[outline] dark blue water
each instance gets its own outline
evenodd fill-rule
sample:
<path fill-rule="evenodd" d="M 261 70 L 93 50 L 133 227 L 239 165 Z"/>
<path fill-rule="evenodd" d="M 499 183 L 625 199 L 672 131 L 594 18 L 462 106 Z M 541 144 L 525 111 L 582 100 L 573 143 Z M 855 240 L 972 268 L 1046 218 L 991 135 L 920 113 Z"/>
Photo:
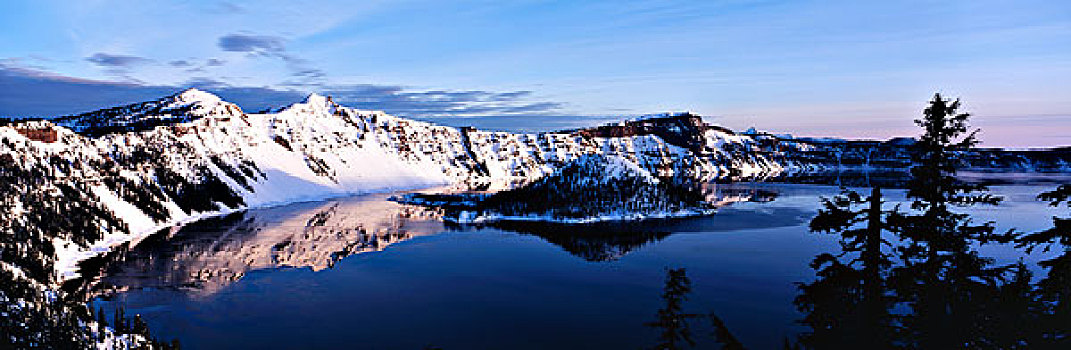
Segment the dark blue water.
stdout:
<path fill-rule="evenodd" d="M 103 285 L 114 291 L 91 307 L 125 307 L 128 315 L 140 314 L 160 339 L 178 338 L 184 348 L 364 348 L 381 349 L 439 347 L 447 349 L 492 348 L 640 348 L 658 343 L 658 332 L 647 326 L 663 303 L 660 298 L 667 268 L 685 268 L 694 288 L 684 307 L 694 313 L 715 313 L 748 348 L 776 348 L 803 329 L 794 322 L 801 317 L 792 302 L 798 292 L 794 283 L 813 281 L 814 273 L 807 264 L 818 254 L 837 248 L 833 236 L 808 233 L 807 224 L 818 208 L 819 197 L 836 194 L 838 189 L 824 185 L 754 185 L 777 196 L 771 201 L 732 203 L 710 217 L 649 223 L 578 228 L 552 226 L 445 228 L 431 214 L 385 201 L 383 194 L 257 210 L 196 224 L 144 241 L 103 278 Z M 992 191 L 1007 198 L 1000 207 L 969 209 L 978 221 L 996 221 L 998 227 L 1028 231 L 1046 228 L 1060 211 L 1033 200 L 1036 194 L 1053 186 L 995 186 Z M 1008 246 L 984 247 L 981 251 L 1002 261 L 1014 261 L 1024 254 Z"/>

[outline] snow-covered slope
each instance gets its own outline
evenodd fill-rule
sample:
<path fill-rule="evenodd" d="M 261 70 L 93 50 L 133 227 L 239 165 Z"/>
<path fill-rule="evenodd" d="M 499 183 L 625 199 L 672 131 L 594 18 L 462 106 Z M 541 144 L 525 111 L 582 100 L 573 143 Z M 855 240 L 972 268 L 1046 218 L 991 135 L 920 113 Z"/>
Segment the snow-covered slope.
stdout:
<path fill-rule="evenodd" d="M 842 157 L 828 146 L 799 141 L 788 142 L 737 133 L 704 123 L 692 114 L 662 115 L 586 129 L 543 133 L 508 133 L 449 127 L 341 106 L 325 96 L 311 95 L 305 100 L 272 114 L 250 114 L 210 93 L 191 89 L 158 100 L 45 121 L 22 122 L 0 127 L 0 185 L 4 186 L 0 206 L 0 223 L 6 228 L 5 236 L 30 235 L 52 243 L 55 247 L 16 246 L 6 254 L 27 261 L 44 261 L 41 270 L 53 270 L 49 257 L 54 247 L 61 278 L 72 277 L 76 262 L 169 225 L 246 208 L 360 193 L 453 184 L 472 189 L 501 190 L 535 181 L 584 156 L 601 155 L 618 159 L 657 177 L 683 177 L 703 181 L 726 177 L 761 177 L 840 164 Z"/>
<path fill-rule="evenodd" d="M 0 128 L 0 161 L 7 172 L 29 178 L 11 181 L 2 218 L 6 227 L 21 225 L 54 242 L 62 279 L 70 277 L 78 261 L 168 225 L 239 209 L 366 192 L 456 184 L 485 189 L 508 188 L 541 178 L 570 161 L 592 153 L 616 156 L 657 175 L 678 174 L 705 177 L 782 171 L 783 166 L 753 151 L 750 139 L 713 129 L 702 130 L 700 147 L 684 147 L 670 143 L 653 133 L 605 137 L 577 132 L 522 134 L 453 128 L 340 106 L 328 97 L 313 95 L 274 114 L 246 114 L 237 106 L 208 93 L 192 89 L 158 100 L 48 121 L 25 122 Z M 67 222 L 49 222 L 52 216 L 71 213 Z"/>
<path fill-rule="evenodd" d="M 507 133 L 448 127 L 338 105 L 329 97 L 314 95 L 273 114 L 250 114 L 210 93 L 191 89 L 161 99 L 46 121 L 6 122 L 0 126 L 0 259 L 24 278 L 52 288 L 76 275 L 78 262 L 124 243 L 135 242 L 167 226 L 248 208 L 369 192 L 451 185 L 480 190 L 509 189 L 534 182 L 583 159 L 614 159 L 604 165 L 641 178 L 681 178 L 702 181 L 726 177 L 761 177 L 842 164 L 843 154 L 865 154 L 868 166 L 873 147 L 863 145 L 845 153 L 843 146 L 738 134 L 723 128 L 704 124 L 698 116 L 687 114 L 658 116 L 587 129 L 542 133 Z M 1071 158 L 1066 152 L 1045 159 L 1049 163 L 1064 167 Z M 1032 162 L 1036 155 L 1015 155 L 1008 160 Z M 982 158 L 981 162 L 996 164 L 994 158 Z M 9 296 L 15 289 L 0 289 Z"/>
<path fill-rule="evenodd" d="M 444 219 L 455 223 L 480 224 L 501 221 L 547 221 L 567 223 L 589 223 L 603 221 L 637 220 L 702 215 L 712 213 L 715 208 L 702 193 L 700 184 L 691 179 L 672 177 L 658 177 L 634 163 L 618 156 L 586 155 L 570 161 L 551 174 L 520 187 L 486 195 L 467 194 L 447 195 L 410 194 L 394 200 L 405 203 L 439 207 L 444 210 Z"/>
<path fill-rule="evenodd" d="M 55 123 L 83 134 L 96 135 L 117 132 L 147 130 L 159 125 L 189 121 L 207 116 L 237 116 L 241 114 L 241 110 L 237 105 L 223 101 L 219 97 L 207 92 L 195 89 L 190 89 L 153 101 L 138 103 L 75 115 L 59 117 L 51 120 Z"/>

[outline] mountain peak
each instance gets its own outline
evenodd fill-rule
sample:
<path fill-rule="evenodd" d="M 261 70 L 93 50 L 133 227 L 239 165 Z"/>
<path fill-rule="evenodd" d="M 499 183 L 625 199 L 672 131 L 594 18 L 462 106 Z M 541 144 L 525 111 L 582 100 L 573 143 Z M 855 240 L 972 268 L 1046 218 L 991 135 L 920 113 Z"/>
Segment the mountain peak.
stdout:
<path fill-rule="evenodd" d="M 330 96 L 326 96 L 315 93 L 310 93 L 306 98 L 304 102 L 294 104 L 287 108 L 288 110 L 299 111 L 303 111 L 317 113 L 323 113 L 332 114 L 340 107 L 337 103 L 333 102 Z"/>
<path fill-rule="evenodd" d="M 305 103 L 310 105 L 319 106 L 330 106 L 336 104 L 332 100 L 330 96 L 326 96 L 316 93 L 310 93 L 306 98 Z"/>
<path fill-rule="evenodd" d="M 173 95 L 178 101 L 189 103 L 195 103 L 200 102 L 206 104 L 212 104 L 221 102 L 223 100 L 216 95 L 196 88 L 189 88 Z"/>
<path fill-rule="evenodd" d="M 158 126 L 192 121 L 207 116 L 238 116 L 243 114 L 239 106 L 224 101 L 216 95 L 194 88 L 189 89 L 152 101 L 137 103 L 69 116 L 59 117 L 51 120 L 56 124 L 90 136 L 112 133 L 147 130 Z"/>

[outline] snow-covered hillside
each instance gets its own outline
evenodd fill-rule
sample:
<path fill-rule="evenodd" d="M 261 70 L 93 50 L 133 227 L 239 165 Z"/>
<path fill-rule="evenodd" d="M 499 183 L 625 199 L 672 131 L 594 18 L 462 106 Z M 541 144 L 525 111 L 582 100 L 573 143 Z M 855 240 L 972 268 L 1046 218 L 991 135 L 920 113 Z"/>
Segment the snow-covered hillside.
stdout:
<path fill-rule="evenodd" d="M 159 100 L 49 121 L 35 121 L 0 127 L 0 160 L 7 173 L 26 175 L 9 183 L 13 190 L 4 192 L 5 207 L 2 218 L 6 227 L 20 226 L 52 241 L 58 257 L 55 268 L 61 280 L 73 276 L 77 262 L 120 243 L 137 239 L 162 227 L 240 209 L 358 193 L 454 184 L 483 189 L 502 189 L 537 180 L 578 157 L 594 154 L 612 155 L 660 176 L 679 174 L 708 178 L 737 174 L 777 173 L 785 166 L 755 151 L 752 140 L 713 128 L 701 131 L 702 147 L 692 148 L 671 144 L 655 133 L 602 137 L 576 132 L 520 134 L 448 127 L 340 106 L 327 97 L 311 94 L 307 100 L 271 114 L 249 114 L 211 94 L 192 89 Z M 51 216 L 67 214 L 70 222 L 50 222 Z"/>
<path fill-rule="evenodd" d="M 191 89 L 161 99 L 45 121 L 2 122 L 0 131 L 0 258 L 9 281 L 25 281 L 0 288 L 0 307 L 38 300 L 54 300 L 60 283 L 77 275 L 78 263 L 120 245 L 138 241 L 164 227 L 243 209 L 361 193 L 450 185 L 470 189 L 494 191 L 541 183 L 563 188 L 545 188 L 541 193 L 565 193 L 572 178 L 560 171 L 580 164 L 598 171 L 583 177 L 594 181 L 584 191 L 622 179 L 613 173 L 631 180 L 674 179 L 701 182 L 725 178 L 751 178 L 845 166 L 902 168 L 907 147 L 897 143 L 789 139 L 757 134 L 740 134 L 704 123 L 700 117 L 689 114 L 662 115 L 585 129 L 540 133 L 511 133 L 449 127 L 342 106 L 319 94 L 271 114 L 250 114 L 210 93 Z M 1039 152 L 978 151 L 963 158 L 978 166 L 1065 169 L 1071 161 L 1071 149 Z M 648 200 L 664 193 L 639 191 L 643 210 L 673 209 L 681 206 Z M 76 307 L 66 304 L 51 314 L 69 314 Z M 60 319 L 46 315 L 34 320 Z M 607 214 L 605 205 L 594 213 Z"/>
<path fill-rule="evenodd" d="M 443 208 L 445 220 L 464 224 L 478 224 L 502 221 L 545 221 L 567 223 L 583 223 L 691 216 L 712 213 L 715 207 L 704 195 L 698 181 L 676 177 L 658 177 L 634 163 L 618 156 L 586 155 L 570 161 L 551 174 L 518 188 L 505 190 L 489 195 L 470 194 L 442 195 L 411 194 L 395 199 L 399 202 Z"/>
<path fill-rule="evenodd" d="M 159 125 L 195 120 L 201 117 L 212 115 L 238 116 L 243 112 L 237 105 L 223 101 L 218 96 L 196 89 L 189 89 L 182 92 L 153 101 L 138 103 L 70 116 L 65 116 L 52 119 L 54 123 L 71 129 L 77 132 L 88 135 L 98 135 L 115 132 L 147 130 Z"/>
<path fill-rule="evenodd" d="M 660 115 L 587 129 L 541 133 L 511 133 L 449 127 L 341 106 L 325 96 L 311 95 L 304 101 L 270 114 L 246 114 L 236 105 L 204 91 L 191 89 L 157 100 L 45 121 L 22 122 L 0 127 L 0 175 L 4 186 L 0 222 L 10 231 L 54 244 L 48 248 L 18 246 L 5 254 L 29 261 L 45 261 L 39 272 L 57 271 L 61 280 L 73 276 L 78 261 L 166 226 L 241 209 L 359 193 L 447 185 L 486 190 L 514 188 L 541 178 L 584 156 L 601 155 L 621 160 L 656 177 L 674 177 L 705 181 L 728 177 L 760 177 L 846 165 L 846 159 L 866 158 L 855 165 L 868 166 L 884 164 L 870 161 L 871 155 L 889 154 L 890 159 L 903 156 L 904 150 L 871 143 L 819 143 L 740 133 L 703 123 L 701 118 L 692 114 Z M 1059 154 L 1050 163 L 1067 164 Z M 54 267 L 49 257 L 54 247 L 57 260 Z"/>

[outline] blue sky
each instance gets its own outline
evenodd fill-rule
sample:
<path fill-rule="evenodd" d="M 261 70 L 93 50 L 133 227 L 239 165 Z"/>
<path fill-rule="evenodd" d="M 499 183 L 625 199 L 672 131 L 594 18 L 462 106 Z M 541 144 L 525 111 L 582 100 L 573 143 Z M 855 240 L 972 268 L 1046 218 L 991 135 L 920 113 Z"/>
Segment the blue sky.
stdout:
<path fill-rule="evenodd" d="M 708 121 L 739 129 L 750 127 L 799 135 L 881 138 L 916 134 L 912 121 L 934 92 L 963 99 L 966 109 L 974 114 L 986 146 L 1071 146 L 1071 1 L 453 1 L 263 1 L 251 2 L 227 1 L 8 1 L 0 4 L 0 115 L 59 115 L 152 98 L 185 86 L 203 87 L 252 110 L 289 103 L 309 92 L 330 93 L 346 104 L 454 124 L 520 129 L 556 128 L 611 120 L 619 116 L 689 110 L 706 116 Z"/>

